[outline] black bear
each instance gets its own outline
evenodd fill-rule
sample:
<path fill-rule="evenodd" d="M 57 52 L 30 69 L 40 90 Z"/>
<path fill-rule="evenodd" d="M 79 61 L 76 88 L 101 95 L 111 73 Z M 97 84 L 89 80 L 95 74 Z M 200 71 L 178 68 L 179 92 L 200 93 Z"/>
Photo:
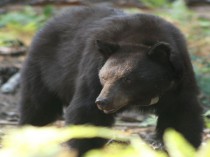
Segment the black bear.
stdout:
<path fill-rule="evenodd" d="M 90 124 L 98 126 L 112 126 L 116 114 L 132 107 L 142 111 L 154 111 L 158 118 L 156 130 L 157 134 L 157 138 L 161 140 L 164 132 L 166 128 L 173 128 L 182 133 L 191 144 L 196 147 L 200 146 L 203 126 L 202 109 L 198 102 L 197 97 L 198 92 L 191 63 L 186 45 L 185 39 L 179 30 L 170 23 L 158 17 L 147 14 L 137 14 L 133 15 L 127 14 L 119 10 L 105 7 L 82 7 L 68 10 L 57 16 L 46 24 L 46 25 L 36 36 L 31 46 L 29 55 L 22 71 L 22 94 L 20 112 L 20 125 L 24 125 L 28 124 L 38 126 L 42 126 L 54 121 L 62 115 L 64 106 L 66 107 L 65 118 L 66 124 Z M 102 146 L 106 140 L 96 139 L 76 140 L 70 141 L 70 145 L 74 148 L 78 148 L 81 155 L 89 149 Z"/>

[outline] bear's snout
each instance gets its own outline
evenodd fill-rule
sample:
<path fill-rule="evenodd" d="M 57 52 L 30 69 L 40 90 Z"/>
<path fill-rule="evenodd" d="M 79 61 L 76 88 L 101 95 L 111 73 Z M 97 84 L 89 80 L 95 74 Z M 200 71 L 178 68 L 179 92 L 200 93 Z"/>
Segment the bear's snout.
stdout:
<path fill-rule="evenodd" d="M 107 114 L 115 112 L 116 110 L 112 104 L 108 99 L 104 98 L 97 98 L 95 102 L 99 110 L 101 110 L 105 113 Z"/>
<path fill-rule="evenodd" d="M 97 98 L 95 102 L 97 105 L 97 106 L 100 110 L 104 110 L 106 107 L 107 109 L 107 107 L 110 103 L 108 100 L 108 99 Z"/>

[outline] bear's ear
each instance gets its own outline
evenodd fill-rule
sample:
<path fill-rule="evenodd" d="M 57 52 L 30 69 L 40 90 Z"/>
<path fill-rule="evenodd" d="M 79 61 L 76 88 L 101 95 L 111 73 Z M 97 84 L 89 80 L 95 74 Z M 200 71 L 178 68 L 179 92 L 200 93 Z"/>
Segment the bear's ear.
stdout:
<path fill-rule="evenodd" d="M 153 60 L 160 63 L 161 64 L 166 66 L 169 65 L 172 67 L 175 73 L 175 75 L 177 78 L 181 78 L 183 73 L 183 65 L 182 60 L 181 60 L 179 55 L 175 53 L 174 52 L 172 48 L 168 43 L 162 42 L 158 42 L 158 43 L 151 47 L 148 52 L 149 57 Z"/>
<path fill-rule="evenodd" d="M 148 54 L 150 58 L 156 61 L 165 64 L 163 63 L 168 63 L 169 61 L 170 54 L 171 52 L 171 48 L 169 44 L 164 42 L 158 42 L 149 49 Z"/>
<path fill-rule="evenodd" d="M 104 57 L 107 58 L 119 49 L 120 46 L 119 45 L 114 43 L 106 42 L 100 40 L 96 40 L 96 44 L 97 48 L 99 51 L 100 52 L 101 52 Z"/>

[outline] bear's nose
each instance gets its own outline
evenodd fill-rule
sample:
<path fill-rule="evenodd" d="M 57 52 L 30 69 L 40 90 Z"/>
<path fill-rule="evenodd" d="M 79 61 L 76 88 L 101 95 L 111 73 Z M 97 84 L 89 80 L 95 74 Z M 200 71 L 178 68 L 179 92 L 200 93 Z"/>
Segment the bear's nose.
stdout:
<path fill-rule="evenodd" d="M 107 99 L 105 99 L 97 98 L 95 102 L 98 106 L 102 107 L 102 108 L 108 105 L 109 103 Z"/>

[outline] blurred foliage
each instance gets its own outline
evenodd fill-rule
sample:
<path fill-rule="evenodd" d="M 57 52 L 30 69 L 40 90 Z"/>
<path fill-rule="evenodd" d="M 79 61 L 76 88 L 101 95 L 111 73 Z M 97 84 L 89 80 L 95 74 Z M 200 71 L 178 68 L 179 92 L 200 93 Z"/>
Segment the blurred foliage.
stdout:
<path fill-rule="evenodd" d="M 4 138 L 3 143 L 2 141 L 3 148 L 0 152 L 0 156 L 5 157 L 10 157 L 14 156 L 19 157 L 35 157 L 33 156 L 42 157 L 63 156 L 63 153 L 68 155 L 64 155 L 69 157 L 70 152 L 67 152 L 67 147 L 59 145 L 60 144 L 72 138 L 86 138 L 97 137 L 110 138 L 114 137 L 119 140 L 127 140 L 125 135 L 123 134 L 119 134 L 119 131 L 114 131 L 104 128 L 98 128 L 86 126 L 71 126 L 73 127 L 57 129 L 59 128 L 55 128 L 47 127 L 40 129 L 41 128 L 28 127 L 20 129 L 15 129 L 10 131 Z M 72 153 L 75 154 L 75 152 Z"/>
<path fill-rule="evenodd" d="M 189 144 L 181 135 L 176 132 L 172 130 L 168 130 L 168 132 L 166 132 L 165 137 L 165 144 L 168 151 L 169 156 L 172 157 L 195 157 L 196 152 L 194 148 L 190 145 Z M 206 156 L 209 154 L 204 155 Z"/>
<path fill-rule="evenodd" d="M 115 139 L 115 141 L 126 141 L 130 143 L 128 144 L 112 143 L 108 145 L 101 149 L 94 150 L 90 150 L 84 157 L 169 157 L 209 157 L 210 151 L 210 142 L 207 142 L 207 144 L 202 146 L 197 151 L 190 145 L 185 140 L 180 134 L 172 130 L 168 130 L 165 134 L 164 138 L 166 149 L 168 154 L 162 151 L 158 151 L 154 150 L 148 145 L 143 141 L 142 141 L 138 135 L 131 135 L 121 131 L 118 131 L 100 127 L 82 126 L 71 126 L 69 127 L 63 128 L 47 127 L 43 128 L 27 127 L 10 131 L 6 136 L 5 134 L 2 144 L 2 148 L 0 151 L 0 156 L 3 157 L 68 157 L 72 157 L 76 156 L 76 150 L 69 149 L 64 143 L 66 141 L 73 138 L 86 138 L 99 137 L 109 139 Z"/>
<path fill-rule="evenodd" d="M 156 8 L 159 7 L 157 8 L 161 7 L 161 8 L 169 6 L 169 4 L 170 4 L 168 0 L 140 0 L 140 2 L 141 2 L 148 7 L 152 8 Z"/>
<path fill-rule="evenodd" d="M 54 10 L 52 6 L 47 6 L 39 12 L 35 11 L 34 9 L 30 7 L 26 7 L 19 11 L 13 11 L 5 13 L 0 15 L 0 45 L 5 45 L 5 43 L 7 47 L 7 41 L 21 41 L 26 44 L 30 44 L 31 39 L 34 34 L 37 30 L 39 28 L 43 25 L 48 18 L 52 15 Z"/>
<path fill-rule="evenodd" d="M 210 110 L 209 110 L 205 112 L 204 114 L 205 118 L 204 116 L 205 124 L 206 128 L 210 128 Z"/>

